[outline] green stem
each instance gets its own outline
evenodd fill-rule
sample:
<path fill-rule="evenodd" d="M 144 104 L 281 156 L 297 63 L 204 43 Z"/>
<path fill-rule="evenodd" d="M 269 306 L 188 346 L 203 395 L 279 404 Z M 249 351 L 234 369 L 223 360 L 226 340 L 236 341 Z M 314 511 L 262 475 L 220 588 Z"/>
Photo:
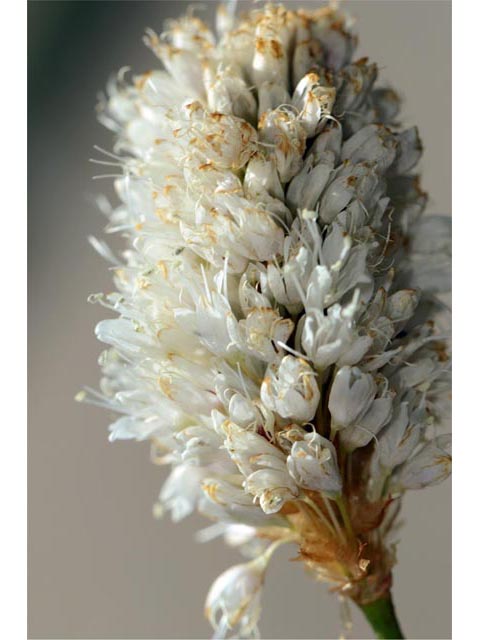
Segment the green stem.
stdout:
<path fill-rule="evenodd" d="M 364 614 L 372 627 L 378 639 L 394 639 L 401 640 L 404 638 L 398 622 L 390 593 L 372 603 L 364 605 L 358 605 Z"/>
<path fill-rule="evenodd" d="M 336 500 L 338 506 L 348 535 L 351 540 L 355 540 L 355 535 L 351 523 L 347 507 L 345 503 L 345 500 L 343 496 L 339 496 Z"/>

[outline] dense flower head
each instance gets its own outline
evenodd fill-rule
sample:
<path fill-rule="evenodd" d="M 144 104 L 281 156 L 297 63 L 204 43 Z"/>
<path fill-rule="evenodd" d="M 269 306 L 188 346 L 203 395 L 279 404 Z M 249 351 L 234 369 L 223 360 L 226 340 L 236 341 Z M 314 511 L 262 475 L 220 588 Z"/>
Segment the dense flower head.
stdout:
<path fill-rule="evenodd" d="M 422 215 L 427 200 L 414 169 L 422 153 L 417 128 L 402 130 L 397 121 L 400 100 L 392 89 L 376 86 L 377 66 L 366 58 L 354 59 L 356 40 L 349 17 L 334 7 L 322 6 L 317 11 L 289 10 L 278 4 L 256 5 L 237 18 L 231 4 L 218 7 L 216 33 L 193 14 L 168 23 L 161 36 L 149 30 L 144 40 L 163 63 L 164 70 L 153 70 L 127 81 L 124 70 L 110 84 L 100 108 L 100 120 L 116 134 L 114 154 L 123 171 L 114 183 L 121 205 L 103 207 L 109 218 L 107 233 L 120 232 L 129 243 L 120 260 L 101 240 L 91 242 L 113 265 L 116 293 L 91 297 L 117 312 L 118 318 L 100 321 L 95 333 L 109 347 L 100 360 L 104 375 L 100 392 L 89 392 L 92 400 L 121 414 L 110 428 L 110 439 L 151 439 L 155 461 L 173 468 L 160 494 L 160 505 L 177 521 L 197 510 L 214 521 L 215 534 L 257 558 L 231 569 L 212 586 L 206 610 L 219 635 L 255 636 L 263 576 L 270 550 L 282 542 L 296 543 L 299 555 L 313 574 L 359 602 L 369 602 L 388 588 L 395 554 L 391 536 L 402 493 L 442 481 L 450 473 L 450 437 L 437 434 L 449 388 L 449 352 L 445 337 L 434 322 L 442 305 L 436 297 L 450 287 L 450 230 L 448 217 Z"/>

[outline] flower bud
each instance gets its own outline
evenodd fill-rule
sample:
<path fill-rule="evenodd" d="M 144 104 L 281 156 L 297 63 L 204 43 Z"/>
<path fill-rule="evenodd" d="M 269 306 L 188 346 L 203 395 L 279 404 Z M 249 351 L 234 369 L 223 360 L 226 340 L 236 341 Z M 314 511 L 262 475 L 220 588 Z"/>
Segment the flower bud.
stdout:
<path fill-rule="evenodd" d="M 376 386 L 373 377 L 369 374 L 363 373 L 359 368 L 355 367 L 343 366 L 336 374 L 330 392 L 328 407 L 332 417 L 333 426 L 335 430 L 341 429 L 350 426 L 360 417 L 365 413 L 372 403 L 376 393 Z"/>

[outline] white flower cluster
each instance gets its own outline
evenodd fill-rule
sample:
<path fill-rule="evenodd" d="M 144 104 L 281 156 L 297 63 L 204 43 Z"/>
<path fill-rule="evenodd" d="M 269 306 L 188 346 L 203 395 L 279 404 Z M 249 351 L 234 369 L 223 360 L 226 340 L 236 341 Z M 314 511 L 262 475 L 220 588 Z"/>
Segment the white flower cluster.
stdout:
<path fill-rule="evenodd" d="M 332 582 L 356 600 L 367 600 L 387 583 L 394 558 L 386 535 L 393 527 L 392 503 L 405 491 L 437 483 L 450 473 L 450 437 L 435 434 L 449 391 L 449 353 L 433 319 L 440 307 L 436 295 L 450 287 L 450 230 L 448 217 L 421 215 L 427 200 L 413 171 L 422 151 L 416 128 L 401 131 L 396 123 L 399 101 L 393 90 L 376 87 L 377 66 L 364 59 L 351 62 L 356 42 L 347 16 L 330 6 L 309 13 L 268 4 L 236 19 L 230 5 L 218 7 L 217 36 L 193 14 L 169 23 L 161 37 L 150 31 L 145 38 L 166 69 L 151 71 L 128 83 L 123 72 L 110 85 L 99 118 L 116 134 L 115 155 L 124 173 L 114 181 L 121 205 L 107 212 L 109 233 L 120 232 L 129 240 L 121 261 L 100 241 L 92 243 L 114 266 L 116 293 L 92 296 L 119 315 L 97 325 L 97 337 L 112 348 L 101 355 L 101 393 L 90 392 L 92 400 L 122 415 L 111 427 L 110 439 L 152 439 L 154 460 L 173 466 L 159 499 L 176 521 L 197 510 L 217 522 L 202 534 L 204 539 L 219 535 L 257 558 L 227 571 L 214 584 L 207 599 L 207 614 L 220 638 L 230 632 L 236 637 L 255 637 L 263 575 L 272 550 L 281 542 L 296 542 L 301 557 L 317 576 Z"/>

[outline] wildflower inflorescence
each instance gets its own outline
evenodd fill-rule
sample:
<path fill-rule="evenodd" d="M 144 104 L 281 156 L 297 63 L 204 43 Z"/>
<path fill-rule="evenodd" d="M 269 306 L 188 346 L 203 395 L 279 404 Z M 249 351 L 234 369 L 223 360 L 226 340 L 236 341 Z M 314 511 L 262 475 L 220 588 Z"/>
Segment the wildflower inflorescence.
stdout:
<path fill-rule="evenodd" d="M 312 574 L 362 605 L 374 601 L 389 589 L 395 557 L 393 534 L 402 493 L 439 482 L 450 473 L 450 436 L 437 434 L 449 391 L 449 354 L 446 339 L 433 322 L 442 305 L 436 295 L 448 289 L 450 273 L 449 218 L 422 214 L 427 199 L 413 170 L 422 153 L 416 128 L 401 130 L 396 122 L 400 100 L 390 88 L 376 87 L 377 67 L 364 58 L 352 62 L 356 42 L 348 16 L 331 6 L 309 12 L 269 4 L 236 18 L 230 4 L 218 7 L 216 35 L 194 14 L 169 22 L 162 36 L 148 30 L 145 40 L 166 67 L 127 81 L 123 70 L 108 87 L 108 96 L 100 106 L 100 120 L 116 134 L 115 157 L 123 172 L 114 182 L 121 204 L 114 209 L 102 204 L 109 218 L 107 232 L 121 232 L 129 244 L 120 261 L 103 242 L 93 239 L 93 244 L 113 265 L 117 293 L 92 297 L 119 314 L 98 324 L 97 337 L 111 347 L 101 355 L 101 393 L 89 391 L 90 399 L 122 415 L 110 428 L 110 439 L 151 439 L 154 461 L 173 467 L 160 495 L 160 505 L 177 521 L 197 510 L 216 523 L 199 535 L 203 541 L 219 535 L 252 559 L 220 575 L 207 597 L 206 613 L 219 636 L 256 637 L 264 572 L 273 550 L 284 541 L 296 544 L 299 556 Z"/>

